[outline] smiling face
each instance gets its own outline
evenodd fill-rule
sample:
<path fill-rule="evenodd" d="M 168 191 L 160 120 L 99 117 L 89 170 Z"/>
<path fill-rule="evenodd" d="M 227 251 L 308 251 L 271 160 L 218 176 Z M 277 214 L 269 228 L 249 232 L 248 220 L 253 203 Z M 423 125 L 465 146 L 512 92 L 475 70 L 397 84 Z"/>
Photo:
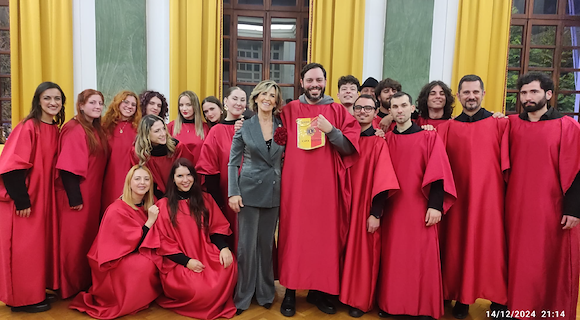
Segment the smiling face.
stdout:
<path fill-rule="evenodd" d="M 220 108 L 217 104 L 211 102 L 207 102 L 202 105 L 204 115 L 208 121 L 215 123 L 220 120 L 221 114 L 222 112 Z"/>
<path fill-rule="evenodd" d="M 361 127 L 365 127 L 366 125 L 371 124 L 373 120 L 377 113 L 377 111 L 375 108 L 375 103 L 372 99 L 364 98 L 359 98 L 356 102 L 354 108 L 353 106 L 354 115 L 357 120 L 361 126 Z"/>
<path fill-rule="evenodd" d="M 149 174 L 143 169 L 136 169 L 131 180 L 131 191 L 134 198 L 141 198 L 149 191 L 151 184 L 151 178 Z"/>
<path fill-rule="evenodd" d="M 481 104 L 485 93 L 482 89 L 479 81 L 466 81 L 462 83 L 460 91 L 457 96 L 465 111 L 470 112 L 477 112 L 481 108 Z"/>
<path fill-rule="evenodd" d="M 194 178 L 190 171 L 187 167 L 181 166 L 179 166 L 175 171 L 173 179 L 179 191 L 186 192 L 190 190 L 194 182 Z"/>
<path fill-rule="evenodd" d="M 325 90 L 326 84 L 326 80 L 323 73 L 322 69 L 318 68 L 314 68 L 306 72 L 303 77 L 300 81 L 302 87 L 306 98 L 312 104 L 317 102 L 323 98 Z"/>
<path fill-rule="evenodd" d="M 152 97 L 147 105 L 146 110 L 146 115 L 153 114 L 159 116 L 160 112 L 161 112 L 162 104 L 161 100 L 158 97 L 154 96 L 156 97 Z"/>
<path fill-rule="evenodd" d="M 259 112 L 267 113 L 271 113 L 272 111 L 276 106 L 276 89 L 275 87 L 271 87 L 268 91 L 261 92 L 255 99 L 256 104 Z"/>
<path fill-rule="evenodd" d="M 59 113 L 62 108 L 62 99 L 61 92 L 56 88 L 52 88 L 44 91 L 40 96 L 40 104 L 42 111 L 42 116 L 41 118 L 43 122 L 51 123 L 53 118 Z"/>
<path fill-rule="evenodd" d="M 81 112 L 82 110 L 87 120 L 91 122 L 95 119 L 98 119 L 101 115 L 101 113 L 103 109 L 103 101 L 100 95 L 91 95 L 87 100 L 85 104 L 80 106 Z"/>
<path fill-rule="evenodd" d="M 232 91 L 230 95 L 224 99 L 224 104 L 227 108 L 228 116 L 230 118 L 236 119 L 240 117 L 245 110 L 246 106 L 246 93 L 240 89 Z"/>
<path fill-rule="evenodd" d="M 443 109 L 446 103 L 446 98 L 444 90 L 438 85 L 436 85 L 430 90 L 429 95 L 427 101 L 427 105 L 429 108 L 436 109 Z"/>
<path fill-rule="evenodd" d="M 160 120 L 154 123 L 151 128 L 149 134 L 149 138 L 153 146 L 166 144 L 167 135 L 164 123 Z"/>
<path fill-rule="evenodd" d="M 130 95 L 129 95 L 120 103 L 119 108 L 121 114 L 122 120 L 127 120 L 131 118 L 135 113 L 137 108 L 137 102 L 136 98 Z"/>
<path fill-rule="evenodd" d="M 358 89 L 356 84 L 348 83 L 341 86 L 337 95 L 342 105 L 347 106 L 351 106 L 355 102 L 358 97 Z"/>
<path fill-rule="evenodd" d="M 194 112 L 190 97 L 184 96 L 182 96 L 179 100 L 178 107 L 179 105 L 179 111 L 186 120 L 192 120 L 194 117 Z"/>

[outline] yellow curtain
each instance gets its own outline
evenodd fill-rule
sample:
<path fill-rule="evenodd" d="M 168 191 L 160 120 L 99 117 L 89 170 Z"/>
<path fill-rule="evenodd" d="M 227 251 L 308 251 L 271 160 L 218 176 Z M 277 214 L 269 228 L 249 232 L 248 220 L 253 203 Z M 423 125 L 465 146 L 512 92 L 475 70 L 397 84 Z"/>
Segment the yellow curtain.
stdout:
<path fill-rule="evenodd" d="M 467 74 L 475 74 L 480 76 L 484 83 L 486 94 L 483 100 L 483 105 L 487 110 L 504 112 L 505 106 L 506 75 L 511 13 L 511 1 L 499 0 L 460 0 L 458 14 L 452 81 L 452 89 L 455 93 L 460 79 Z M 462 107 L 456 103 L 455 114 L 461 113 Z"/>
<path fill-rule="evenodd" d="M 171 0 L 170 5 L 170 93 L 173 104 L 169 106 L 171 119 L 175 119 L 178 113 L 177 98 L 180 93 L 186 90 L 190 90 L 196 93 L 201 100 L 210 95 L 221 97 L 222 69 L 222 7 L 221 0 Z"/>
<path fill-rule="evenodd" d="M 73 25 L 72 0 L 9 0 L 10 22 L 11 66 L 12 120 L 12 127 L 16 126 L 30 111 L 32 99 L 37 86 L 44 81 L 51 81 L 60 85 L 68 99 L 65 108 L 67 119 L 73 118 L 74 112 L 73 51 Z"/>
<path fill-rule="evenodd" d="M 365 0 L 310 0 L 310 15 L 309 62 L 316 62 L 322 64 L 327 72 L 327 79 L 326 94 L 331 96 L 336 100 L 338 78 L 342 76 L 352 74 L 362 82 L 363 57 Z"/>

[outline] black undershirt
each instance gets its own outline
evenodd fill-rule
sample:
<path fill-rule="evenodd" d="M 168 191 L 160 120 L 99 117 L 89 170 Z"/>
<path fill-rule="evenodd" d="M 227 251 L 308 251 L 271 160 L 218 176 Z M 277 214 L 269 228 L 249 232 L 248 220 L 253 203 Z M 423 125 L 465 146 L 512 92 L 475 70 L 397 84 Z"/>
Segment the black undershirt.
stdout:
<path fill-rule="evenodd" d="M 140 246 L 141 245 L 150 229 L 150 228 L 145 225 L 143 225 L 142 228 L 142 236 L 135 249 L 133 252 L 137 252 Z M 138 204 L 134 204 L 136 205 L 134 206 L 141 207 L 145 204 L 142 202 Z"/>
<path fill-rule="evenodd" d="M 14 202 L 16 210 L 22 210 L 30 208 L 31 204 L 30 197 L 27 190 L 26 181 L 26 169 L 20 169 L 7 172 L 0 175 L 2 179 L 5 186 L 7 192 L 10 197 Z"/>
<path fill-rule="evenodd" d="M 190 120 L 183 118 L 182 121 L 184 123 L 188 123 L 193 124 L 195 119 L 196 118 L 193 118 Z"/>
<path fill-rule="evenodd" d="M 166 144 L 158 144 L 160 145 L 153 146 L 149 154 L 153 157 L 158 157 L 167 156 L 168 152 L 169 152 Z M 158 189 L 158 185 L 155 181 L 153 184 L 153 192 L 156 198 L 159 199 L 163 198 L 165 196 L 163 192 L 162 192 Z M 179 144 L 179 140 L 172 138 L 175 143 L 175 147 Z"/>
<path fill-rule="evenodd" d="M 479 121 L 487 118 L 492 116 L 494 114 L 482 108 L 481 108 L 472 116 L 467 115 L 463 112 L 458 116 L 454 119 L 454 120 L 462 122 L 467 122 L 469 123 Z"/>
<path fill-rule="evenodd" d="M 82 194 L 80 188 L 80 176 L 64 170 L 60 170 L 61 179 L 68 198 L 69 206 L 72 207 L 78 206 L 83 204 Z"/>

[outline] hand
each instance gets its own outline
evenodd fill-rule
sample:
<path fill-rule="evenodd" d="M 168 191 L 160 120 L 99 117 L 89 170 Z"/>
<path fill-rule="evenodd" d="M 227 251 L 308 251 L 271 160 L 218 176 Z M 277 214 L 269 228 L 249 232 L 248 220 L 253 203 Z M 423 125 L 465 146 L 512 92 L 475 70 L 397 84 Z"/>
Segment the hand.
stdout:
<path fill-rule="evenodd" d="M 233 257 L 231 252 L 229 248 L 226 247 L 226 248 L 221 249 L 220 254 L 220 265 L 221 263 L 224 267 L 225 268 L 229 267 L 232 263 L 233 261 Z"/>
<path fill-rule="evenodd" d="M 494 113 L 493 113 L 492 117 L 495 118 L 507 118 L 509 117 L 500 112 L 496 112 Z"/>
<path fill-rule="evenodd" d="M 31 208 L 27 208 L 27 209 L 20 210 L 16 210 L 16 215 L 22 217 L 26 218 L 30 216 L 31 212 Z"/>
<path fill-rule="evenodd" d="M 389 114 L 382 118 L 382 119 L 379 124 L 380 130 L 381 128 L 384 132 L 388 132 L 391 124 L 392 123 L 394 119 L 392 115 L 390 114 Z"/>
<path fill-rule="evenodd" d="M 561 222 L 562 225 L 564 225 L 563 230 L 570 229 L 574 228 L 575 227 L 580 223 L 580 219 L 572 216 L 567 215 L 563 215 Z"/>
<path fill-rule="evenodd" d="M 81 211 L 83 208 L 83 204 L 81 204 L 76 206 L 70 207 L 73 211 L 74 210 Z"/>
<path fill-rule="evenodd" d="M 384 138 L 385 136 L 385 131 L 384 131 L 381 129 L 376 129 L 375 134 L 375 136 L 377 136 L 381 138 Z"/>
<path fill-rule="evenodd" d="M 380 224 L 380 219 L 377 219 L 375 216 L 371 215 L 370 215 L 367 220 L 367 230 L 369 233 L 373 233 L 379 228 Z"/>
<path fill-rule="evenodd" d="M 432 208 L 428 208 L 425 219 L 426 225 L 427 227 L 432 226 L 440 222 L 441 218 L 441 211 Z"/>
<path fill-rule="evenodd" d="M 432 125 L 428 124 L 427 125 L 423 125 L 420 127 L 424 130 L 429 131 L 436 131 L 435 127 Z"/>
<path fill-rule="evenodd" d="M 205 268 L 205 266 L 198 260 L 194 259 L 190 259 L 188 262 L 186 267 L 190 270 L 195 272 L 197 273 L 201 273 Z"/>
<path fill-rule="evenodd" d="M 242 202 L 242 197 L 238 195 L 239 196 L 233 196 L 229 198 L 228 202 L 229 206 L 234 212 L 239 213 L 240 211 L 240 207 L 244 207 L 243 203 Z"/>
<path fill-rule="evenodd" d="M 327 134 L 328 133 L 333 129 L 333 125 L 321 114 L 319 114 L 317 118 L 318 118 L 317 124 L 317 128 Z"/>
<path fill-rule="evenodd" d="M 244 120 L 242 117 L 241 119 L 237 120 L 234 125 L 234 131 L 236 132 L 240 129 L 242 128 Z"/>
<path fill-rule="evenodd" d="M 152 205 L 148 210 L 148 219 L 145 224 L 148 228 L 151 228 L 156 221 L 158 217 L 159 212 L 159 208 L 155 205 Z"/>

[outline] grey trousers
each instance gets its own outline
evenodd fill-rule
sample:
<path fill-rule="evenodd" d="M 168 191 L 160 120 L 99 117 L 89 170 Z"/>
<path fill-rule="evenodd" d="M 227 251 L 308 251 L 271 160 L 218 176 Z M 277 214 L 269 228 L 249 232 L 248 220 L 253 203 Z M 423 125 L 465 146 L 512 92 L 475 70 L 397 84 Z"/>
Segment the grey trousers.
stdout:
<path fill-rule="evenodd" d="M 238 271 L 238 279 L 234 298 L 234 302 L 237 309 L 245 310 L 249 308 L 252 298 L 255 292 L 257 303 L 261 305 L 273 302 L 275 295 L 275 289 L 273 267 L 272 253 L 274 241 L 274 236 L 279 213 L 279 207 L 271 208 L 259 208 L 246 206 L 241 209 L 238 215 L 238 247 L 237 251 Z"/>

